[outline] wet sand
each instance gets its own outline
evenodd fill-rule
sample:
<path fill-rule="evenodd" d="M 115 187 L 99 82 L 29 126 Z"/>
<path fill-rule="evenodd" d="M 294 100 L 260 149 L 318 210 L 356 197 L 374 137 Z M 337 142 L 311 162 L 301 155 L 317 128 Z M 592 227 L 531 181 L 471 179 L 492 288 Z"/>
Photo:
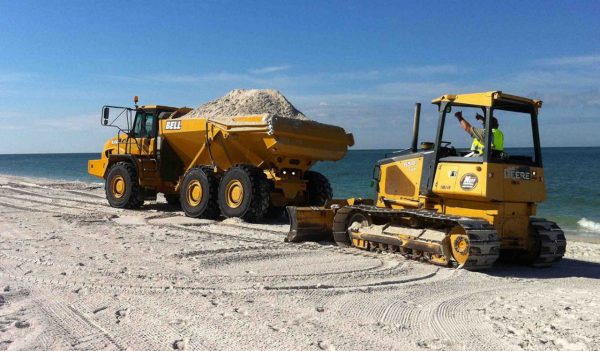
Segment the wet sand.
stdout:
<path fill-rule="evenodd" d="M 400 256 L 340 248 L 328 243 L 284 244 L 287 223 L 249 224 L 234 220 L 217 221 L 189 219 L 160 199 L 138 211 L 109 208 L 101 185 L 6 176 L 0 176 L 0 350 L 38 349 L 51 350 L 91 349 L 96 350 L 163 350 L 174 349 L 201 350 L 348 350 L 371 349 L 426 350 L 600 350 L 600 244 L 570 240 L 564 260 L 546 270 L 500 264 L 483 273 L 448 269 L 408 260 Z"/>

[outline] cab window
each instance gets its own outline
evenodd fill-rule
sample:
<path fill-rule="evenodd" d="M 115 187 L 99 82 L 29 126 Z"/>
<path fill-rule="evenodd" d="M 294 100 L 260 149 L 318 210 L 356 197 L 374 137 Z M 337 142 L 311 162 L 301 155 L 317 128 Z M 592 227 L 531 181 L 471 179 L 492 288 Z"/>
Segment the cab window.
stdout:
<path fill-rule="evenodd" d="M 155 125 L 155 117 L 153 113 L 149 113 L 138 111 L 135 117 L 134 126 L 132 132 L 132 136 L 135 137 L 146 138 L 150 138 L 154 137 Z"/>
<path fill-rule="evenodd" d="M 501 111 L 497 111 L 498 119 L 500 123 L 500 127 L 504 136 L 504 153 L 503 157 L 504 161 L 515 163 L 529 163 L 533 164 L 537 162 L 535 158 L 534 135 L 532 128 L 532 116 L 528 113 Z"/>
<path fill-rule="evenodd" d="M 144 130 L 145 134 L 144 137 L 148 138 L 152 138 L 154 135 L 154 115 L 152 114 L 148 114 L 145 119 L 145 123 Z"/>

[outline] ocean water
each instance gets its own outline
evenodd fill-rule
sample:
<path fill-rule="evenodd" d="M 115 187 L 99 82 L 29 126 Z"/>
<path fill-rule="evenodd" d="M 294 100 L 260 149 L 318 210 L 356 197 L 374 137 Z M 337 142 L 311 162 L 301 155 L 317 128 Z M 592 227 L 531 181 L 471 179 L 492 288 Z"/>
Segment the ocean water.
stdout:
<path fill-rule="evenodd" d="M 567 233 L 598 238 L 600 234 L 600 147 L 593 148 L 543 148 L 543 158 L 548 198 L 538 207 L 538 216 L 556 221 Z M 0 173 L 13 175 L 93 182 L 103 181 L 87 174 L 87 159 L 99 158 L 99 154 L 79 153 L 81 154 L 48 154 L 0 155 Z M 373 169 L 376 162 L 392 150 L 351 150 L 344 159 L 337 162 L 324 162 L 316 164 L 314 169 L 323 173 L 330 179 L 334 190 L 334 196 L 340 198 L 353 197 L 374 198 L 374 189 L 370 187 Z"/>

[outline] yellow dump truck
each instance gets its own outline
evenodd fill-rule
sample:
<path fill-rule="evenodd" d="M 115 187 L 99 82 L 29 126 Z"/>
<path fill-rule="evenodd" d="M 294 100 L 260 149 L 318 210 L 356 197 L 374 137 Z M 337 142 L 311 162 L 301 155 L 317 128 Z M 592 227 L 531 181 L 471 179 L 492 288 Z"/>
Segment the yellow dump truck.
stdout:
<path fill-rule="evenodd" d="M 322 205 L 332 197 L 331 187 L 326 177 L 309 169 L 318 161 L 335 161 L 342 158 L 354 143 L 353 136 L 340 127 L 304 120 L 285 118 L 266 114 L 234 117 L 219 121 L 201 117 L 191 118 L 185 116 L 191 109 L 155 105 L 141 106 L 135 108 L 106 106 L 102 108 L 101 125 L 118 127 L 118 134 L 106 142 L 100 158 L 88 162 L 88 173 L 105 180 L 106 196 L 110 205 L 119 208 L 138 208 L 147 200 L 155 200 L 157 193 L 163 193 L 170 204 L 180 204 L 186 216 L 207 218 L 226 217 L 238 217 L 248 221 L 259 221 L 267 216 L 280 216 L 287 205 L 304 206 Z M 117 120 L 125 121 L 127 126 L 118 126 Z"/>

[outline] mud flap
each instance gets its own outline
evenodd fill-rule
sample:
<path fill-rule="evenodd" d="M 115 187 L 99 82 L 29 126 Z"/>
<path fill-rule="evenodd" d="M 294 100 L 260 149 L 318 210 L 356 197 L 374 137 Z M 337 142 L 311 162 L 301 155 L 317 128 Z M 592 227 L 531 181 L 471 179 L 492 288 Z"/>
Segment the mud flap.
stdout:
<path fill-rule="evenodd" d="M 284 241 L 288 242 L 317 241 L 323 241 L 332 240 L 332 228 L 335 211 L 332 209 L 321 207 L 302 207 L 288 206 L 286 208 L 290 222 L 290 230 Z"/>

